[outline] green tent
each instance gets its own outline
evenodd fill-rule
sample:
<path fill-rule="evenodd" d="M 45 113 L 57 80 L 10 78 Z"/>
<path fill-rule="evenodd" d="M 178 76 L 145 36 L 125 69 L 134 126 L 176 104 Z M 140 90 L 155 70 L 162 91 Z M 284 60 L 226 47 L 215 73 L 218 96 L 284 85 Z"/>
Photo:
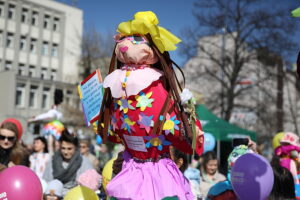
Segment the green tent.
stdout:
<path fill-rule="evenodd" d="M 256 141 L 256 133 L 239 127 L 229 123 L 226 121 L 219 118 L 206 108 L 203 104 L 198 104 L 200 105 L 196 105 L 196 112 L 201 122 L 203 128 L 203 132 L 210 133 L 216 137 L 214 138 L 218 141 L 232 141 L 232 138 L 239 138 L 247 136 L 250 136 L 253 141 Z"/>

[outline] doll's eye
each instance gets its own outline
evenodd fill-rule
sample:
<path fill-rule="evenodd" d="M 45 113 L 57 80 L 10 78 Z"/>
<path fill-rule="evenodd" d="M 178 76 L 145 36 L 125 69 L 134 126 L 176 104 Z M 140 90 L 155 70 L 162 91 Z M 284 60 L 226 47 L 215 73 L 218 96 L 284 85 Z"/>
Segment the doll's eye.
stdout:
<path fill-rule="evenodd" d="M 143 37 L 139 36 L 133 36 L 134 41 L 139 42 L 141 42 L 145 40 Z"/>
<path fill-rule="evenodd" d="M 239 155 L 235 152 L 233 152 L 232 155 L 233 157 L 237 157 Z"/>
<path fill-rule="evenodd" d="M 142 36 L 137 35 L 133 35 L 135 36 L 132 36 L 132 40 L 131 40 L 133 44 L 148 44 L 147 40 Z"/>

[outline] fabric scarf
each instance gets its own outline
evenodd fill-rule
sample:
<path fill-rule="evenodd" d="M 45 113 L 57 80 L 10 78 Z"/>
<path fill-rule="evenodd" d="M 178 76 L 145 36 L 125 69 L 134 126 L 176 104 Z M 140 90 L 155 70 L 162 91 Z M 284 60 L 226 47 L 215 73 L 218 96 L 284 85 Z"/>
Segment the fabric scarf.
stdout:
<path fill-rule="evenodd" d="M 60 152 L 56 152 L 53 157 L 52 161 L 53 167 L 53 175 L 54 179 L 58 179 L 59 180 L 64 184 L 70 181 L 75 181 L 76 179 L 76 173 L 77 171 L 80 167 L 82 163 L 82 158 L 80 154 L 79 150 L 76 150 L 73 156 L 70 160 L 68 164 L 68 167 L 66 168 L 63 167 L 63 158 Z"/>
<path fill-rule="evenodd" d="M 7 166 L 10 160 L 10 154 L 12 150 L 12 148 L 6 149 L 4 149 L 0 147 L 0 164 L 2 164 L 6 166 Z"/>
<path fill-rule="evenodd" d="M 10 154 L 12 150 L 12 148 L 6 149 L 4 149 L 0 147 L 0 164 L 2 164 L 6 166 L 7 166 L 10 160 Z"/>

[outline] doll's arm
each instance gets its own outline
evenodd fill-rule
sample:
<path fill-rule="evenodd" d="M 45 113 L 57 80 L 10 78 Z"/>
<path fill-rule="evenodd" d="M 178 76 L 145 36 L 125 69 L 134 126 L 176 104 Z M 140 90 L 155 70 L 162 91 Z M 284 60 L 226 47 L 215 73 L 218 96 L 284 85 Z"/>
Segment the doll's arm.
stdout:
<path fill-rule="evenodd" d="M 173 146 L 174 146 L 179 150 L 183 152 L 188 154 L 192 154 L 193 153 L 192 146 L 192 141 L 188 142 L 187 139 L 183 138 L 185 137 L 181 135 L 179 131 L 174 131 L 174 135 L 171 134 L 171 133 L 166 136 L 166 139 L 171 142 Z M 196 147 L 195 152 L 199 155 L 201 155 L 203 152 L 203 142 L 204 140 L 202 128 L 199 120 L 197 120 L 196 123 Z"/>

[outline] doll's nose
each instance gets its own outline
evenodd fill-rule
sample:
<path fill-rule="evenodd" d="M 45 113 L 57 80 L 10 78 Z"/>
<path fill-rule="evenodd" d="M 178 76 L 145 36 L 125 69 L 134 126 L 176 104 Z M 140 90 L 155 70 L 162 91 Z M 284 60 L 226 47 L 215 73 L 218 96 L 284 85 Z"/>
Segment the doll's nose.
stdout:
<path fill-rule="evenodd" d="M 120 50 L 123 54 L 124 53 L 128 50 L 128 47 L 126 46 L 124 46 L 120 48 Z"/>

